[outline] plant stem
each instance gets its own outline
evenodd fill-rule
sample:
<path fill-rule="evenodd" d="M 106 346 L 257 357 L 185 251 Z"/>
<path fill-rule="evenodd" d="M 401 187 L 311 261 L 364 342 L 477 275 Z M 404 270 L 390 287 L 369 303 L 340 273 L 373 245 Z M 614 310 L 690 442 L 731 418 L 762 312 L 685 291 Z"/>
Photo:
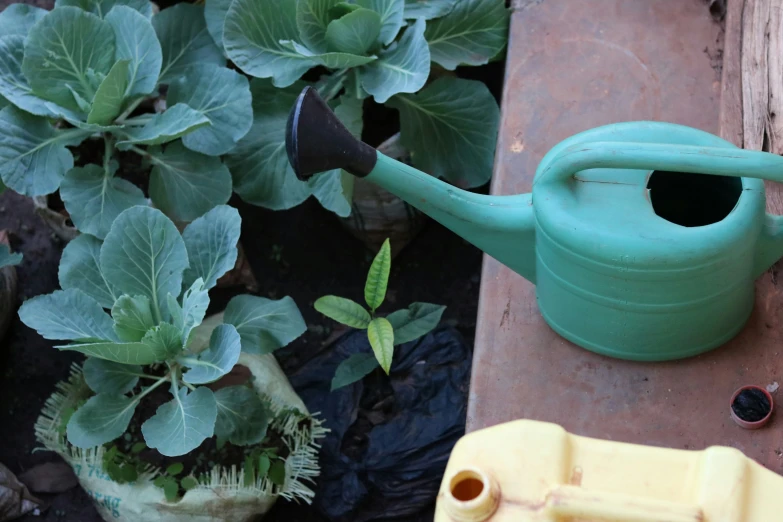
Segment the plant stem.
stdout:
<path fill-rule="evenodd" d="M 153 391 L 161 385 L 166 382 L 170 381 L 172 377 L 172 373 L 168 373 L 165 377 L 161 378 L 156 382 L 136 396 L 134 399 L 138 402 L 144 397 Z"/>
<path fill-rule="evenodd" d="M 110 161 L 113 156 L 114 148 L 114 144 L 113 139 L 107 132 L 104 136 L 104 149 L 103 166 L 105 179 L 111 177 L 110 168 Z"/>
<path fill-rule="evenodd" d="M 123 124 L 130 114 L 144 101 L 145 97 L 141 97 L 135 101 L 114 121 L 119 124 Z"/>
<path fill-rule="evenodd" d="M 145 125 L 151 121 L 153 116 L 148 115 L 139 116 L 123 121 L 123 125 L 136 126 L 141 126 Z"/>

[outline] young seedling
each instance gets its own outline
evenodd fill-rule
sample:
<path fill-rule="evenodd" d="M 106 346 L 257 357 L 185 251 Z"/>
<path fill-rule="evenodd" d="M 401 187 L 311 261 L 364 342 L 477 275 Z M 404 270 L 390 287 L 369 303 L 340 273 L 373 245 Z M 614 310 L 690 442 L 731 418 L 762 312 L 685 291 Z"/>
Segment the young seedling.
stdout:
<path fill-rule="evenodd" d="M 349 327 L 366 330 L 373 354 L 354 354 L 339 365 L 335 372 L 331 388 L 333 390 L 352 383 L 368 374 L 380 365 L 384 372 L 388 375 L 391 369 L 394 347 L 417 339 L 426 334 L 436 327 L 446 307 L 427 303 L 413 303 L 406 309 L 397 310 L 385 317 L 376 316 L 376 312 L 383 302 L 386 295 L 391 265 L 391 252 L 389 239 L 386 239 L 371 264 L 365 284 L 364 295 L 369 311 L 358 303 L 346 298 L 330 295 L 319 298 L 314 304 L 316 310 L 330 318 Z"/>
<path fill-rule="evenodd" d="M 212 330 L 206 348 L 199 331 L 209 303 L 208 291 L 236 262 L 240 220 L 237 210 L 221 204 L 187 226 L 182 233 L 160 210 L 138 205 L 126 210 L 117 217 L 103 242 L 84 233 L 69 243 L 63 253 L 58 276 L 63 289 L 27 300 L 18 311 L 22 321 L 47 339 L 70 342 L 56 348 L 79 352 L 88 356 L 83 367 L 84 380 L 93 393 L 83 404 L 76 404 L 63 420 L 67 439 L 75 447 L 85 449 L 105 445 L 125 435 L 129 441 L 128 426 L 139 404 L 156 391 L 168 390 L 171 399 L 161 405 L 153 415 L 142 422 L 140 431 L 146 446 L 169 458 L 188 454 L 214 435 L 237 446 L 257 445 L 264 439 L 272 413 L 252 387 L 244 385 L 225 386 L 215 391 L 205 385 L 218 380 L 238 363 L 241 353 L 256 354 L 269 353 L 291 342 L 307 328 L 294 302 L 288 297 L 276 301 L 249 295 L 238 295 L 227 304 L 221 323 Z M 132 482 L 140 472 L 135 455 L 145 448 L 137 444 L 127 456 L 116 447 L 108 449 L 104 460 L 109 476 L 119 481 Z M 156 481 L 169 498 L 194 485 L 191 478 L 176 479 L 183 465 L 174 463 Z"/>

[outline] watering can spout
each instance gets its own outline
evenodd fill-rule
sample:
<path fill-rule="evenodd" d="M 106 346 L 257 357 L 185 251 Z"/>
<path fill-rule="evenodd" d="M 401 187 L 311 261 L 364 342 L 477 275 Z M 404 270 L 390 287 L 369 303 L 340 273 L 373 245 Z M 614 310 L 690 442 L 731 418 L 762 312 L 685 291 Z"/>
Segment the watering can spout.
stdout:
<path fill-rule="evenodd" d="M 420 210 L 530 281 L 535 283 L 535 222 L 531 194 L 508 196 L 485 196 L 459 189 L 408 165 L 388 157 L 352 136 L 313 87 L 306 87 L 299 96 L 288 118 L 286 133 L 286 148 L 290 164 L 299 179 L 305 181 L 317 174 L 336 169 L 343 169 L 351 174 L 376 184 Z"/>

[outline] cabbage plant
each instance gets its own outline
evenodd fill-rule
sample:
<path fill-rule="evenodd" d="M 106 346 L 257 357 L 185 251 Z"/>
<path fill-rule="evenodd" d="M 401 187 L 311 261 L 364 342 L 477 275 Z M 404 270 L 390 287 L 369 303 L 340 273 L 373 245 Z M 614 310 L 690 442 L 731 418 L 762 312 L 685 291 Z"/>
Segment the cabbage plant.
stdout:
<path fill-rule="evenodd" d="M 115 218 L 127 208 L 150 203 L 140 188 L 118 176 L 117 150 L 137 153 L 149 167 L 149 198 L 152 204 L 177 222 L 189 222 L 229 200 L 232 192 L 232 176 L 220 156 L 232 151 L 252 126 L 251 94 L 246 76 L 226 67 L 226 60 L 207 32 L 202 6 L 181 3 L 153 15 L 153 6 L 148 0 L 58 0 L 51 12 L 23 4 L 13 4 L 0 13 L 0 98 L 5 106 L 0 113 L 0 178 L 10 189 L 28 196 L 44 196 L 58 191 L 77 229 L 101 239 L 107 235 Z M 71 148 L 87 139 L 103 140 L 103 157 L 96 162 L 75 166 Z M 159 102 L 165 93 L 165 105 Z"/>
<path fill-rule="evenodd" d="M 322 174 L 305 183 L 297 180 L 287 160 L 284 145 L 286 120 L 297 95 L 306 83 L 302 79 L 305 75 L 351 131 L 361 135 L 365 102 L 384 104 L 400 112 L 400 142 L 409 152 L 414 166 L 463 187 L 478 187 L 491 177 L 500 108 L 484 83 L 457 78 L 452 72 L 459 66 L 478 66 L 502 56 L 507 40 L 509 13 L 503 0 L 206 0 L 205 14 L 208 31 L 227 58 L 248 75 L 255 77 L 251 82 L 254 103 L 253 128 L 224 159 L 233 175 L 237 193 L 246 201 L 273 209 L 289 208 L 302 202 L 313 192 L 324 205 L 343 216 L 350 214 L 352 178 L 337 170 Z"/>
<path fill-rule="evenodd" d="M 306 331 L 306 325 L 290 296 L 276 301 L 249 295 L 238 295 L 229 302 L 219 325 L 213 329 L 205 350 L 196 329 L 203 322 L 209 303 L 208 290 L 235 264 L 241 223 L 237 210 L 220 204 L 188 225 L 181 234 L 173 222 L 160 211 L 146 206 L 135 206 L 120 212 L 103 241 L 84 233 L 69 243 L 64 250 L 59 269 L 60 290 L 27 300 L 18 311 L 22 322 L 47 339 L 66 342 L 56 349 L 80 352 L 88 357 L 83 365 L 84 379 L 94 394 L 72 413 L 66 427 L 67 440 L 76 448 L 91 448 L 109 443 L 125 433 L 137 407 L 157 389 L 168 390 L 170 398 L 140 425 L 145 445 L 168 457 L 187 454 L 213 435 L 237 445 L 255 445 L 263 440 L 271 414 L 252 387 L 241 385 L 224 387 L 215 392 L 206 385 L 220 379 L 236 365 L 241 353 L 266 354 L 289 343 Z"/>

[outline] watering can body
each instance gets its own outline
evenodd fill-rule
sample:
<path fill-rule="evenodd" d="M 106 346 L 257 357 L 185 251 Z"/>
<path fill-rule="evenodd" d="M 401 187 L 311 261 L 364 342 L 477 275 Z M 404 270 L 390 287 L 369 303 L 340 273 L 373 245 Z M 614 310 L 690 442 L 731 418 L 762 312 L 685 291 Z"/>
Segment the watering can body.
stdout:
<path fill-rule="evenodd" d="M 783 254 L 783 221 L 765 213 L 764 178 L 783 180 L 783 158 L 767 153 L 742 150 L 714 135 L 684 126 L 654 122 L 631 122 L 602 126 L 573 136 L 556 145 L 543 158 L 534 178 L 532 193 L 508 196 L 487 196 L 466 192 L 376 152 L 370 147 L 352 138 L 314 91 L 305 89 L 290 114 L 287 141 L 289 157 L 296 173 L 303 178 L 338 166 L 377 184 L 415 206 L 536 285 L 537 304 L 546 322 L 560 335 L 582 347 L 612 357 L 644 361 L 670 360 L 691 356 L 720 346 L 742 330 L 754 304 L 754 280 Z"/>

